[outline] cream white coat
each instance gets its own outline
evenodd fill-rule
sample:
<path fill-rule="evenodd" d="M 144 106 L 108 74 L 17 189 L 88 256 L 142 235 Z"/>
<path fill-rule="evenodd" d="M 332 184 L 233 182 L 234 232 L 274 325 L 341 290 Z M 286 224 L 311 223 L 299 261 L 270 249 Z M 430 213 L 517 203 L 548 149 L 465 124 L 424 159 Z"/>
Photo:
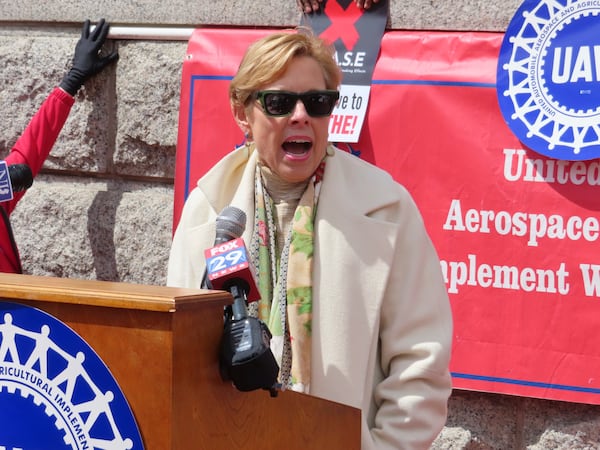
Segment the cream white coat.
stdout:
<path fill-rule="evenodd" d="M 451 381 L 448 369 L 452 336 L 451 310 L 437 255 L 424 227 L 420 213 L 406 189 L 394 181 L 389 174 L 337 148 L 334 155 L 328 158 L 315 223 L 316 236 L 313 281 L 313 330 L 311 395 L 362 409 L 362 450 L 427 449 L 445 424 L 447 413 L 447 401 L 451 391 Z M 169 262 L 167 285 L 198 289 L 205 269 L 203 251 L 214 244 L 216 216 L 228 204 L 240 208 L 248 215 L 243 240 L 250 243 L 254 217 L 254 170 L 257 154 L 242 147 L 229 154 L 201 179 L 186 201 L 173 241 Z"/>

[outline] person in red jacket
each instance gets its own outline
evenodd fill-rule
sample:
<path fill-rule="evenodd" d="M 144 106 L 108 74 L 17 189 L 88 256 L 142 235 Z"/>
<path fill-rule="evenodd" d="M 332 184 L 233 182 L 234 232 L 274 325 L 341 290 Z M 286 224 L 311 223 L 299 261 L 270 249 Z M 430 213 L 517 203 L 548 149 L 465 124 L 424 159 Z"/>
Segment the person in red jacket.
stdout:
<path fill-rule="evenodd" d="M 30 168 L 33 178 L 37 175 L 49 154 L 67 119 L 75 100 L 74 96 L 87 80 L 101 71 L 112 62 L 118 60 L 118 53 L 114 51 L 104 57 L 99 54 L 108 34 L 109 24 L 102 18 L 91 32 L 90 20 L 86 20 L 83 25 L 82 34 L 75 47 L 71 66 L 58 86 L 54 88 L 33 117 L 5 159 L 6 164 L 9 168 L 18 164 L 24 164 Z M 22 273 L 21 261 L 10 223 L 9 217 L 25 193 L 25 189 L 14 193 L 13 199 L 0 204 L 0 272 L 13 273 Z"/>

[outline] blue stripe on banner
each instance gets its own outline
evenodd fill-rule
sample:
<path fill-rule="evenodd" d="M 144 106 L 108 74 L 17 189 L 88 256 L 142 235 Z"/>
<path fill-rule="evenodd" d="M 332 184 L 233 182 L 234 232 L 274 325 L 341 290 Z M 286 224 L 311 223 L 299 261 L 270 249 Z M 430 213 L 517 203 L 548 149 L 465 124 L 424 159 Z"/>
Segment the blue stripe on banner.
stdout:
<path fill-rule="evenodd" d="M 497 87 L 495 83 L 472 82 L 468 81 L 461 82 L 457 81 L 424 80 L 373 80 L 372 83 L 374 85 L 420 85 L 443 86 L 466 87 L 472 87 L 493 88 Z"/>
<path fill-rule="evenodd" d="M 524 386 L 567 391 L 578 392 L 583 392 L 596 394 L 600 394 L 600 389 L 594 388 L 588 388 L 577 386 L 572 386 L 539 382 L 520 380 L 505 378 L 461 373 L 451 372 L 451 376 L 454 378 L 500 383 L 507 384 Z"/>
<path fill-rule="evenodd" d="M 186 157 L 184 191 L 184 201 L 186 200 L 190 191 L 190 168 L 192 144 L 192 134 L 193 108 L 195 92 L 195 81 L 204 80 L 218 81 L 221 80 L 231 80 L 234 76 L 216 75 L 194 75 L 191 76 L 188 112 L 188 128 L 186 147 Z"/>

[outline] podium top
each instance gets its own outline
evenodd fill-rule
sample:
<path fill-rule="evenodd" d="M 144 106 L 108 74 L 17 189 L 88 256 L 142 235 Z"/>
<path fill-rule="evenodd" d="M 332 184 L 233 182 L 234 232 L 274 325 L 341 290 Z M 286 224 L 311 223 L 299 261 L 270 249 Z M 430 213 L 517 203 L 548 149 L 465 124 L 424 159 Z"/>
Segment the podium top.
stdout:
<path fill-rule="evenodd" d="M 232 298 L 229 292 L 197 289 L 189 289 L 118 282 L 40 276 L 0 273 L 0 299 L 11 300 L 27 300 L 46 301 L 58 303 L 73 303 L 84 305 L 163 312 L 175 312 L 202 303 L 218 304 L 224 306 L 232 302 Z"/>

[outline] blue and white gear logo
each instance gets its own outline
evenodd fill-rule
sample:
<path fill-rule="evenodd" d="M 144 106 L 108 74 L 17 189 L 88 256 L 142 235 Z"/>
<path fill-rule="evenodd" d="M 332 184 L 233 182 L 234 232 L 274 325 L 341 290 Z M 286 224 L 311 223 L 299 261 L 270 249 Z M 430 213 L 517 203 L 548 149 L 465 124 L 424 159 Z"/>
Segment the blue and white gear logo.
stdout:
<path fill-rule="evenodd" d="M 71 329 L 51 316 L 35 308 L 8 302 L 0 302 L 0 449 L 107 450 L 143 450 L 142 440 L 132 412 L 116 382 L 106 366 L 89 346 Z"/>
<path fill-rule="evenodd" d="M 600 0 L 525 0 L 508 26 L 501 48 L 497 69 L 497 95 L 503 116 L 513 133 L 529 148 L 548 157 L 566 160 L 588 160 L 600 157 L 600 32 Z"/>

